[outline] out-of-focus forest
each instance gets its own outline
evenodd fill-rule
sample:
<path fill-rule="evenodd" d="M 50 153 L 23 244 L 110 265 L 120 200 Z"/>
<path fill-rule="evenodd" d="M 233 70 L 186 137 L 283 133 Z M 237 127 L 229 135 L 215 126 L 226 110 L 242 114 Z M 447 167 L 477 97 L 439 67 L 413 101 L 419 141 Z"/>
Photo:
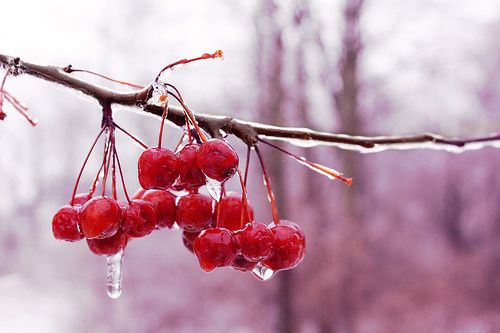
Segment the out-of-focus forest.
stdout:
<path fill-rule="evenodd" d="M 96 101 L 31 77 L 7 78 L 6 89 L 27 105 L 39 124 L 33 128 L 12 108 L 3 106 L 8 115 L 0 125 L 0 332 L 495 332 L 500 331 L 500 151 L 491 147 L 459 154 L 424 149 L 387 151 L 370 154 L 344 151 L 331 147 L 297 147 L 285 142 L 279 144 L 292 152 L 336 169 L 355 179 L 351 187 L 319 175 L 270 148 L 263 147 L 281 217 L 302 225 L 307 237 L 306 257 L 296 269 L 279 273 L 266 283 L 228 268 L 204 274 L 195 257 L 183 247 L 180 230 L 160 230 L 130 243 L 125 251 L 122 295 L 114 301 L 106 295 L 106 259 L 90 253 L 85 242 L 69 243 L 54 240 L 50 224 L 56 210 L 69 201 L 81 165 L 99 130 L 101 113 Z M 91 0 L 82 2 L 21 0 L 3 3 L 0 24 L 0 53 L 18 56 L 27 61 L 85 69 L 137 84 L 148 85 L 165 65 L 177 60 L 223 49 L 225 60 L 196 62 L 175 70 L 169 77 L 195 112 L 229 115 L 246 120 L 357 135 L 391 135 L 433 132 L 448 136 L 467 137 L 495 132 L 500 128 L 500 3 L 495 0 L 365 0 L 145 1 Z M 155 145 L 160 122 L 156 118 L 115 107 L 115 121 L 150 145 Z M 251 163 L 249 195 L 257 220 L 268 223 L 273 220 L 259 165 L 255 158 Z M 129 192 L 138 187 L 136 162 L 142 149 L 125 136 L 118 135 L 117 147 Z M 80 184 L 81 192 L 87 190 L 101 162 L 97 152 L 90 160 Z M 182 132 L 168 126 L 164 145 L 174 148 Z M 116 89 L 129 89 L 80 74 L 85 78 Z M 229 138 L 243 158 L 245 145 Z M 240 190 L 236 181 L 230 181 L 229 189 Z"/>

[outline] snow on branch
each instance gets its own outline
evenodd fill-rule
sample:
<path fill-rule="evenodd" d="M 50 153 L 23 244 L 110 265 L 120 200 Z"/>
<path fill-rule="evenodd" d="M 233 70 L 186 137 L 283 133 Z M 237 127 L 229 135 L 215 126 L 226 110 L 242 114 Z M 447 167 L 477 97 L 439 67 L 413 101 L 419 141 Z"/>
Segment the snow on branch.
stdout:
<path fill-rule="evenodd" d="M 457 153 L 469 150 L 490 147 L 500 148 L 500 134 L 496 133 L 472 138 L 448 138 L 432 133 L 398 136 L 382 136 L 366 137 L 315 131 L 307 128 L 295 128 L 274 126 L 260 123 L 243 121 L 232 117 L 194 113 L 199 126 L 214 137 L 219 137 L 225 133 L 234 135 L 250 146 L 257 145 L 259 137 L 274 140 L 284 140 L 296 145 L 308 147 L 322 145 L 334 146 L 342 149 L 358 151 L 364 153 L 378 152 L 389 149 L 429 149 L 444 150 Z M 137 107 L 146 112 L 161 116 L 164 108 L 152 102 L 154 88 L 152 84 L 132 92 L 121 92 L 108 89 L 78 78 L 73 73 L 72 66 L 62 67 L 41 65 L 29 63 L 17 58 L 0 54 L 0 65 L 13 76 L 24 74 L 29 75 L 79 91 L 94 98 L 102 105 L 116 104 Z M 178 126 L 184 126 L 186 119 L 184 109 L 169 105 L 167 119 Z"/>

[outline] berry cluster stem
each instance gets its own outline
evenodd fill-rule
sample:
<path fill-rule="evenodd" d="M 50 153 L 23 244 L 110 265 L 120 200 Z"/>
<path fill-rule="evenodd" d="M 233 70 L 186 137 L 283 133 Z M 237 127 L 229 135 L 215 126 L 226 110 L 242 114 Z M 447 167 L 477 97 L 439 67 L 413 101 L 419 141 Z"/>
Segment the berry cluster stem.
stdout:
<path fill-rule="evenodd" d="M 254 148 L 256 152 L 260 162 L 263 171 L 265 183 L 266 187 L 267 187 L 269 199 L 271 204 L 273 219 L 274 222 L 277 226 L 279 223 L 279 219 L 278 212 L 275 199 L 272 188 L 269 175 L 265 166 L 265 164 L 262 155 L 258 146 L 255 146 Z"/>

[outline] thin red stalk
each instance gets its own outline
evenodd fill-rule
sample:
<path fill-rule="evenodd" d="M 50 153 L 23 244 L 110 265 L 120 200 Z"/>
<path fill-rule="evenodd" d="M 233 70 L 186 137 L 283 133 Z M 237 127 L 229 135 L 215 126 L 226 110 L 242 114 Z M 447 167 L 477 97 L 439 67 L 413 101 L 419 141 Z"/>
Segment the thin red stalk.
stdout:
<path fill-rule="evenodd" d="M 129 204 L 131 203 L 131 200 L 128 194 L 126 187 L 122 170 L 120 162 L 116 148 L 116 147 L 117 146 L 113 147 L 114 155 L 116 158 L 117 165 L 121 180 L 124 192 L 126 199 Z"/>
<path fill-rule="evenodd" d="M 280 147 L 260 138 L 258 138 L 259 141 L 264 143 L 284 153 L 293 158 L 299 162 L 325 175 L 333 177 L 341 180 L 349 186 L 352 184 L 353 179 L 344 177 L 342 174 L 336 171 L 329 168 L 316 163 L 311 162 L 302 157 L 300 157 Z"/>
<path fill-rule="evenodd" d="M 183 65 L 192 62 L 205 59 L 209 59 L 222 58 L 223 56 L 222 52 L 223 51 L 219 50 L 212 54 L 206 53 L 199 57 L 194 58 L 190 59 L 182 59 L 168 65 L 164 68 L 162 69 L 158 75 L 158 77 L 166 70 L 178 65 Z"/>
<path fill-rule="evenodd" d="M 118 199 L 116 187 L 116 160 L 115 149 L 115 145 L 113 144 L 112 159 L 112 191 L 113 197 L 116 201 Z"/>
<path fill-rule="evenodd" d="M 78 175 L 74 188 L 70 205 L 73 206 L 76 193 L 79 182 L 83 173 L 83 171 L 89 159 L 91 154 L 99 139 L 102 134 L 105 130 L 105 127 L 103 127 L 92 145 L 90 150 L 86 157 L 86 158 Z M 91 190 L 92 194 L 93 192 L 91 188 Z M 95 191 L 95 186 L 94 189 Z"/>
<path fill-rule="evenodd" d="M 138 85 L 110 78 L 106 76 L 89 70 L 75 69 L 71 68 L 71 66 L 69 66 L 64 69 L 64 70 L 69 73 L 76 72 L 82 72 L 94 75 L 113 82 L 138 88 L 145 88 L 142 86 Z"/>
<path fill-rule="evenodd" d="M 208 141 L 207 140 L 207 138 L 203 133 L 198 125 L 194 115 L 183 101 L 182 98 L 177 96 L 171 92 L 168 93 L 175 98 L 181 105 L 183 108 L 185 116 L 189 119 L 195 128 L 202 142 Z"/>
<path fill-rule="evenodd" d="M 245 169 L 244 186 L 248 185 L 247 184 L 248 175 L 249 169 L 250 160 L 251 152 L 251 147 L 249 146 L 247 146 L 246 162 Z"/>
<path fill-rule="evenodd" d="M 240 221 L 240 230 L 244 226 L 243 224 L 245 212 L 246 212 L 249 221 L 251 222 L 251 218 L 249 206 L 248 201 L 248 194 L 246 188 L 241 171 L 240 171 L 238 167 L 237 171 L 242 189 L 242 203 Z"/>
<path fill-rule="evenodd" d="M 163 131 L 165 120 L 168 110 L 168 97 L 167 97 L 162 115 L 161 125 L 160 127 L 158 143 L 158 148 L 161 148 L 162 141 Z"/>
<path fill-rule="evenodd" d="M 147 149 L 148 149 L 148 146 L 133 135 L 115 123 L 113 121 L 113 125 L 127 135 L 135 141 L 144 148 Z"/>
<path fill-rule="evenodd" d="M 8 92 L 4 91 L 6 100 L 10 102 L 14 107 L 17 110 L 21 113 L 32 126 L 36 126 L 37 125 L 37 121 L 32 119 L 31 117 L 27 115 L 26 111 L 29 109 L 20 104 L 21 103 L 10 94 Z"/>
<path fill-rule="evenodd" d="M 106 184 L 110 166 L 112 149 L 112 141 L 109 136 L 108 139 L 106 143 L 105 144 L 105 149 L 103 162 L 104 168 L 104 173 L 102 185 L 102 194 L 103 198 L 105 196 Z M 110 132 L 109 135 L 111 136 L 113 132 L 113 128 L 110 128 Z"/>
<path fill-rule="evenodd" d="M 276 225 L 279 223 L 279 219 L 278 212 L 274 196 L 271 185 L 270 178 L 266 169 L 264 161 L 259 148 L 255 145 L 255 150 L 258 156 L 261 166 L 263 170 L 265 182 L 266 187 L 267 187 L 269 199 L 271 203 L 272 210 L 273 220 Z"/>

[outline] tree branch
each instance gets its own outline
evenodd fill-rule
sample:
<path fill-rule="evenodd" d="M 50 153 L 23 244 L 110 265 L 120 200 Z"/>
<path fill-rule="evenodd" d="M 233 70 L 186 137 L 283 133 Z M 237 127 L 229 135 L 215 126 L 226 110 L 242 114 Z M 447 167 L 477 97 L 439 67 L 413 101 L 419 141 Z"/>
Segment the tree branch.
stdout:
<path fill-rule="evenodd" d="M 194 113 L 200 127 L 214 137 L 220 137 L 225 133 L 234 135 L 250 146 L 256 145 L 259 137 L 275 140 L 284 140 L 300 146 L 306 146 L 329 145 L 348 150 L 353 150 L 366 153 L 392 149 L 434 149 L 458 152 L 490 146 L 500 149 L 500 134 L 496 133 L 474 138 L 447 138 L 431 133 L 401 136 L 379 136 L 373 137 L 355 136 L 315 131 L 307 128 L 299 128 L 281 127 L 252 122 L 243 121 L 235 118 Z M 164 108 L 150 103 L 153 90 L 152 84 L 133 92 L 120 92 L 111 90 L 80 79 L 71 74 L 71 66 L 62 67 L 39 65 L 26 62 L 18 58 L 0 54 L 0 65 L 5 69 L 10 68 L 10 73 L 15 76 L 23 74 L 29 75 L 79 91 L 94 98 L 101 104 L 116 104 L 137 107 L 146 112 L 161 116 Z M 169 105 L 167 119 L 178 126 L 185 126 L 185 116 L 182 108 Z"/>

